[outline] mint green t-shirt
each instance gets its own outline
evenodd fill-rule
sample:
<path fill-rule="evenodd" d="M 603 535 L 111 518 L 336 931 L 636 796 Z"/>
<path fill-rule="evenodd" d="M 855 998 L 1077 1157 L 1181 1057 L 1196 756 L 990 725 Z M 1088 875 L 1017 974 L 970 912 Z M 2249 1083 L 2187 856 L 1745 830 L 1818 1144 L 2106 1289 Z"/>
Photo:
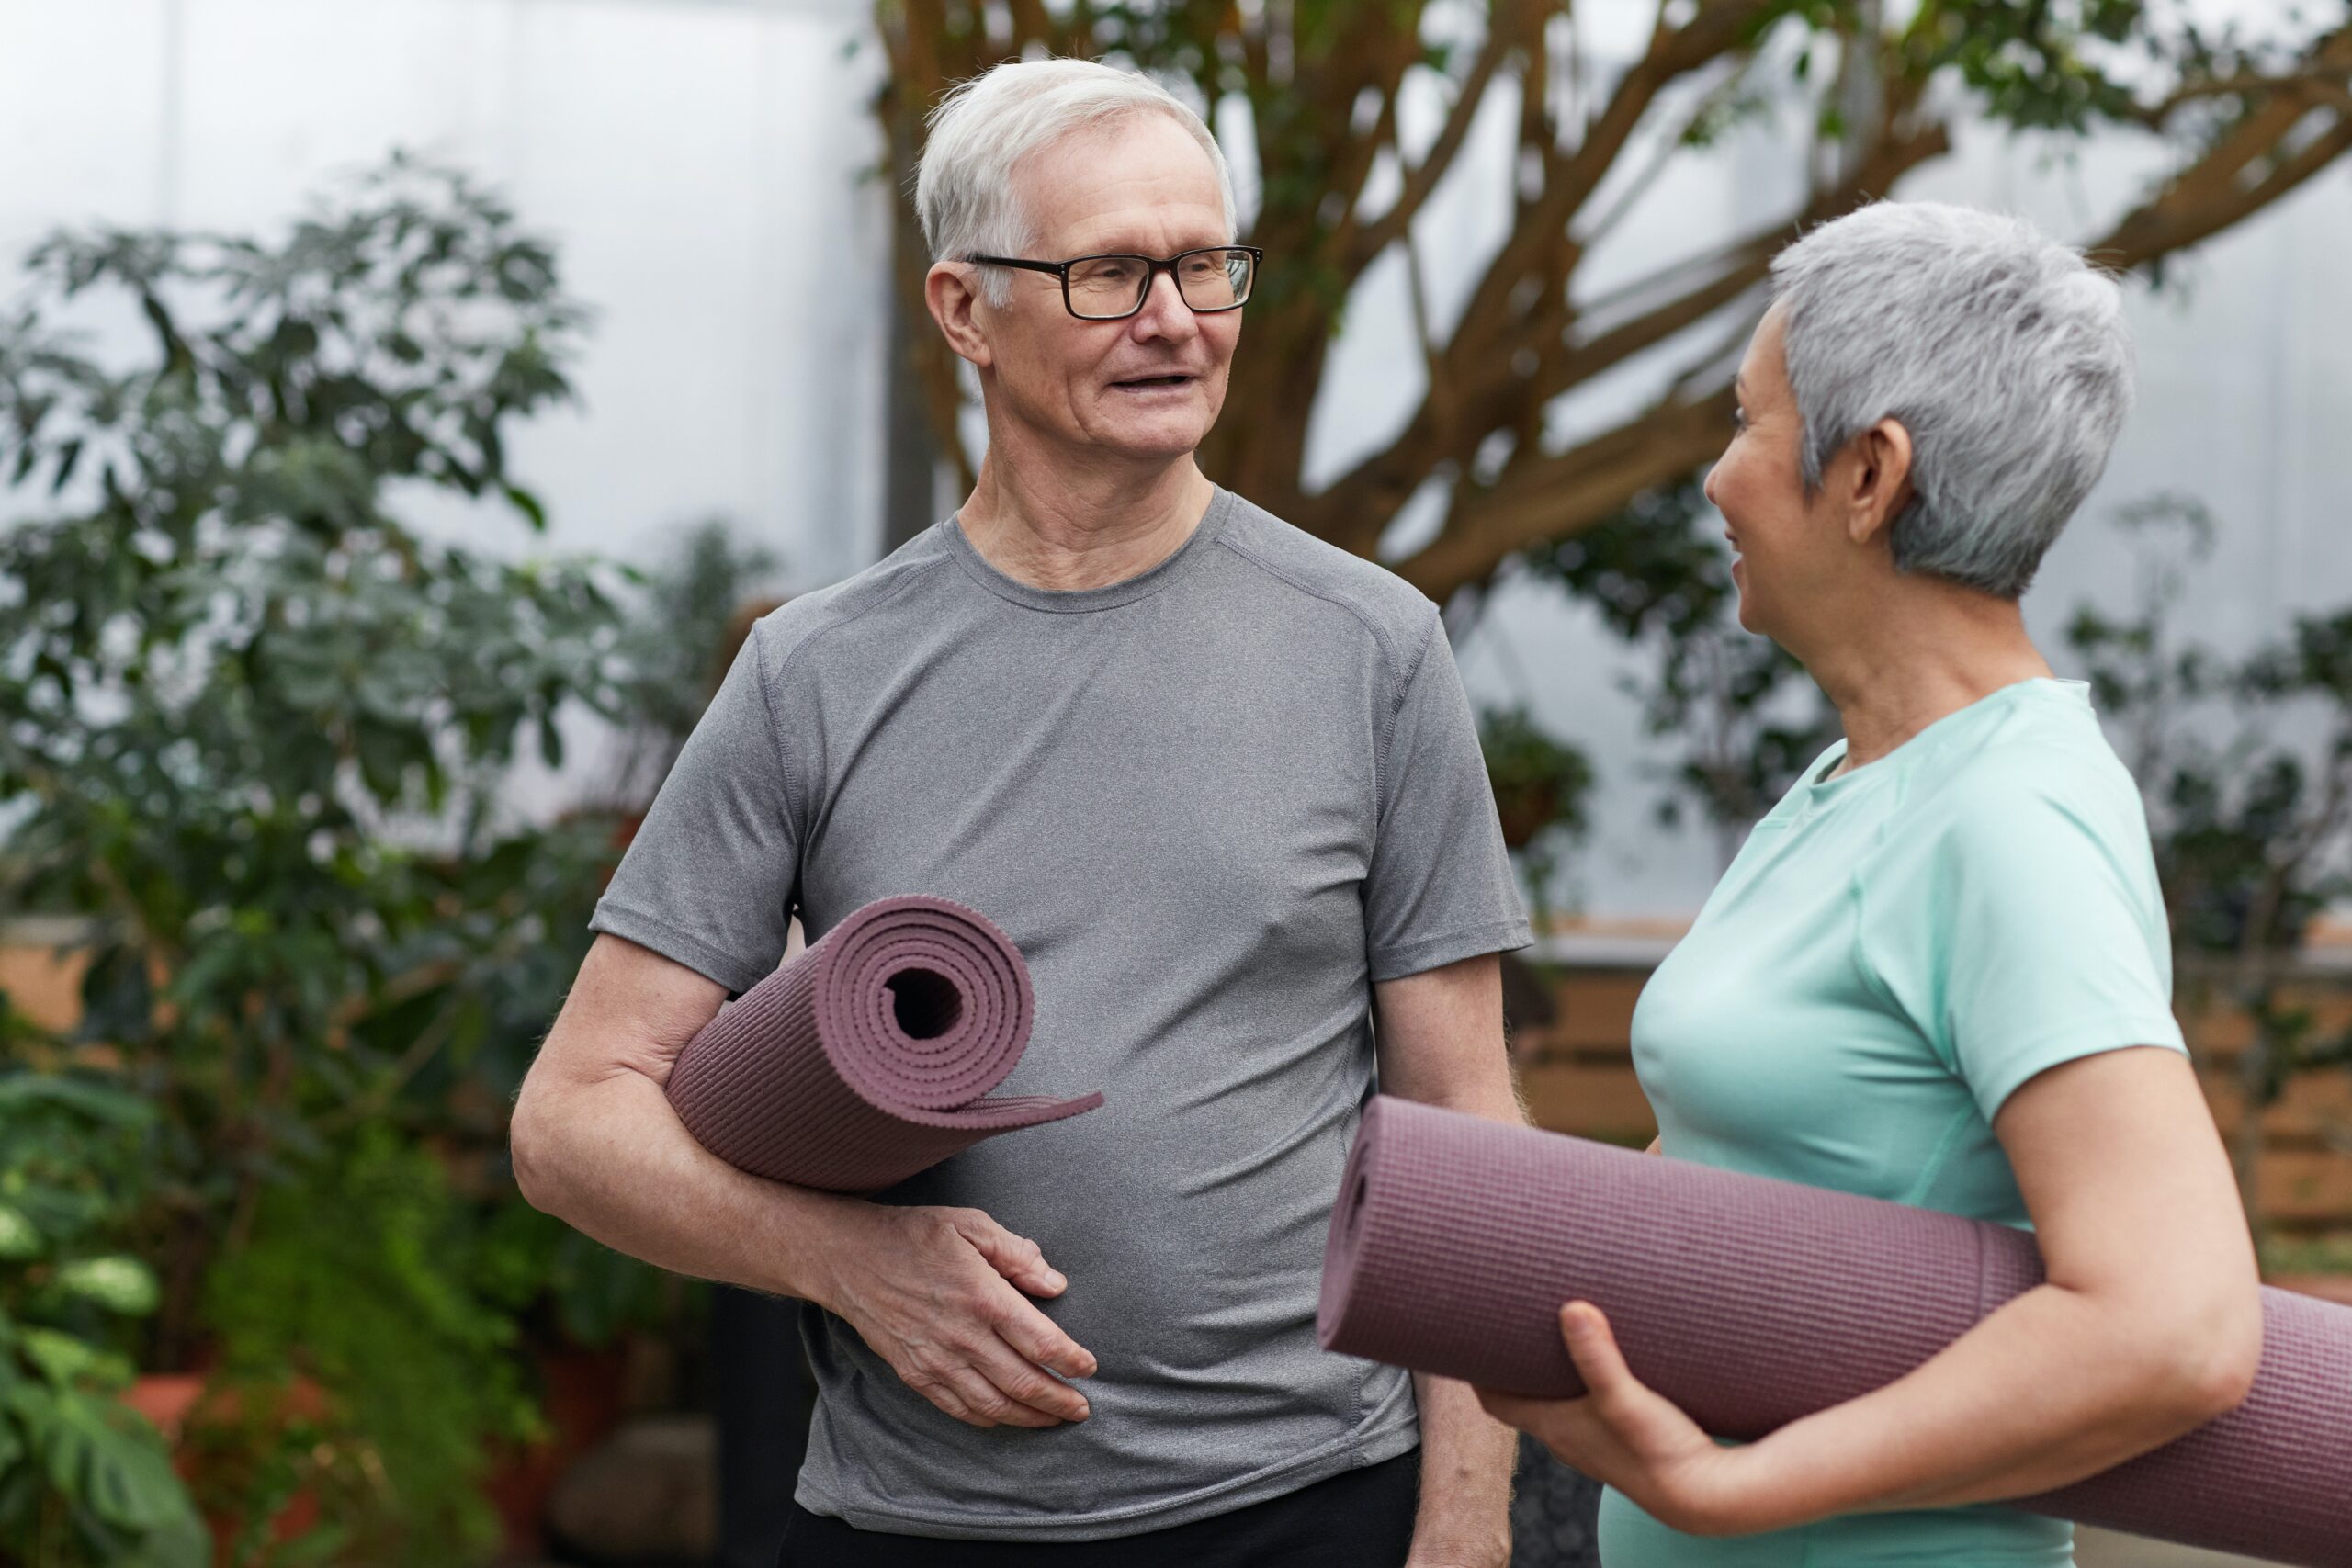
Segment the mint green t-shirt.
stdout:
<path fill-rule="evenodd" d="M 2141 1045 L 2184 1048 L 2170 1006 L 2170 948 L 2143 807 L 2134 783 L 2102 736 L 2082 682 L 2034 679 L 2006 687 L 1932 724 L 1884 758 L 1828 780 L 1846 747 L 1834 745 L 1754 829 L 1691 928 L 1645 987 L 1632 1022 L 1633 1056 L 1669 1156 L 2023 1226 L 2029 1216 L 1991 1122 L 2006 1098 L 2041 1070 L 2096 1053 Z M 1671 1531 L 1612 1490 L 1603 1497 L 1600 1531 L 1603 1568 L 1857 1568 L 1935 1563 L 1949 1568 L 2063 1568 L 2072 1561 L 2071 1526 L 1996 1506 L 1849 1516 L 1772 1534 L 1714 1540 Z"/>

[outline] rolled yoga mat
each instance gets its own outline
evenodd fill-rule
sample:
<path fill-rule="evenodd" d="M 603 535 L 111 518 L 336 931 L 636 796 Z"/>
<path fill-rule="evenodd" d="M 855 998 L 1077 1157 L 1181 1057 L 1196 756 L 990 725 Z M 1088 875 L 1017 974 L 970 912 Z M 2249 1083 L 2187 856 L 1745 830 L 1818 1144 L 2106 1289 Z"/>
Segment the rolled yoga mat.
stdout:
<path fill-rule="evenodd" d="M 1562 1398 L 1584 1392 L 1557 1330 L 1559 1307 L 1582 1298 L 1606 1312 L 1632 1371 L 1716 1437 L 1752 1441 L 1797 1418 L 1895 1382 L 2044 1276 L 2030 1234 L 1918 1208 L 1667 1159 L 1384 1097 L 1372 1100 L 1347 1165 L 1329 1235 L 1317 1330 L 1326 1348 L 1521 1393 Z M 2266 1288 L 2264 1351 L 2252 1395 L 2236 1410 L 2159 1450 L 2063 1490 L 2002 1505 L 2177 1542 L 2317 1568 L 2352 1564 L 2352 1308 Z"/>
<path fill-rule="evenodd" d="M 987 1137 L 1076 1115 L 1102 1103 L 1100 1092 L 1068 1100 L 1031 1096 L 983 1098 L 1012 1071 L 1030 1038 L 1035 998 L 1027 967 L 1013 942 L 984 916 L 944 898 L 905 895 L 868 903 L 727 1007 L 684 1046 L 668 1079 L 667 1095 L 687 1129 L 711 1152 L 742 1169 L 777 1180 L 845 1193 L 889 1187 Z"/>

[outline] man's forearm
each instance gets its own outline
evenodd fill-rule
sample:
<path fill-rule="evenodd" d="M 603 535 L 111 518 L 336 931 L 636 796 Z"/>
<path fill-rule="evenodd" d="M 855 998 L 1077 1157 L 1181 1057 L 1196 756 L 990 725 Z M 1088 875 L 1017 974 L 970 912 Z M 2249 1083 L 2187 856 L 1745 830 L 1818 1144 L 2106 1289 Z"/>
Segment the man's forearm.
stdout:
<path fill-rule="evenodd" d="M 1477 1563 L 1502 1562 L 1510 1553 L 1509 1509 L 1519 1434 L 1485 1414 L 1469 1385 L 1459 1381 L 1417 1373 L 1413 1375 L 1422 1438 L 1421 1494 L 1414 1537 L 1415 1562 Z"/>
<path fill-rule="evenodd" d="M 657 1084 L 639 1072 L 620 1072 L 594 1083 L 526 1094 L 516 1111 L 513 1138 L 517 1180 L 530 1202 L 611 1247 L 672 1271 L 824 1303 L 830 1299 L 828 1261 L 840 1243 L 840 1229 L 868 1205 L 855 1200 L 770 1181 L 729 1166 L 697 1144 L 676 1117 Z"/>
<path fill-rule="evenodd" d="M 1375 987 L 1382 1088 L 1403 1097 L 1509 1123 L 1524 1123 L 1505 1047 L 1498 960 L 1489 954 Z M 1499 1568 L 1510 1557 L 1509 1503 L 1518 1434 L 1487 1416 L 1467 1384 L 1453 1380 L 1414 1374 L 1422 1442 L 1421 1495 L 1411 1554 L 1412 1568 Z"/>

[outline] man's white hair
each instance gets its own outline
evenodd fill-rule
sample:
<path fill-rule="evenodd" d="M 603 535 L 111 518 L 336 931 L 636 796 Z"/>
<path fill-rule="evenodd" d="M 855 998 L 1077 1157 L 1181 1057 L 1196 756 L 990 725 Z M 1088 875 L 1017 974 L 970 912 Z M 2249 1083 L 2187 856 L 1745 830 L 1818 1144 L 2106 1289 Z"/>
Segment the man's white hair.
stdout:
<path fill-rule="evenodd" d="M 1229 170 L 1212 132 L 1192 108 L 1145 75 L 1084 59 L 1047 59 L 1003 63 L 959 84 L 944 96 L 929 117 L 929 134 L 917 175 L 916 205 L 933 260 L 954 260 L 975 253 L 1018 256 L 1035 242 L 1034 225 L 1013 195 L 1012 175 L 1022 160 L 1074 132 L 1141 113 L 1165 114 L 1178 122 L 1204 150 L 1217 175 L 1227 243 L 1238 237 L 1236 202 Z M 983 289 L 990 304 L 1001 308 L 1010 297 L 1007 269 L 982 266 Z"/>
<path fill-rule="evenodd" d="M 1899 420 L 1913 438 L 1912 501 L 1892 527 L 1894 564 L 2013 600 L 2029 586 L 2046 550 L 2098 478 L 2132 399 L 2132 351 L 2117 282 L 2077 252 L 2015 218 L 1939 203 L 1883 201 L 1815 228 L 1776 257 L 1770 269 L 1783 317 L 1788 371 L 1800 415 L 1803 479 L 1809 494 L 1844 445 L 1883 417 Z"/>

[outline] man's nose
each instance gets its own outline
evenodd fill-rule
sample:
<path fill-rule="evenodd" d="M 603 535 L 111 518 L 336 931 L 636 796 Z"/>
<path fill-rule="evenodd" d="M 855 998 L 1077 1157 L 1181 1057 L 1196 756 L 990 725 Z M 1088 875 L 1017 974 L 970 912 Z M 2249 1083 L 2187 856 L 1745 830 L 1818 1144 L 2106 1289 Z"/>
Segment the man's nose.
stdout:
<path fill-rule="evenodd" d="M 1197 334 L 1198 328 L 1190 307 L 1184 302 L 1172 271 L 1154 271 L 1143 304 L 1133 319 L 1135 329 L 1142 336 L 1183 339 Z"/>

